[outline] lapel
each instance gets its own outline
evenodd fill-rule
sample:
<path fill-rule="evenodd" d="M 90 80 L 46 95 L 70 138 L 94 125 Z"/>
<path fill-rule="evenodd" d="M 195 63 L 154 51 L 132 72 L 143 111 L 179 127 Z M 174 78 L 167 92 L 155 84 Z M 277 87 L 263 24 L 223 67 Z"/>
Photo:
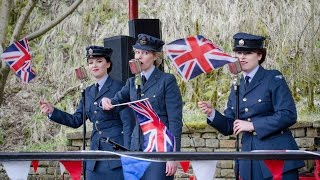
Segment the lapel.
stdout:
<path fill-rule="evenodd" d="M 244 88 L 244 80 L 242 77 L 241 82 L 242 88 L 241 88 L 244 93 L 244 95 L 245 95 L 254 89 L 259 85 L 260 85 L 264 76 L 266 70 L 262 67 L 260 66 L 257 72 L 250 83 L 249 84 L 246 90 Z"/>
<path fill-rule="evenodd" d="M 98 94 L 95 98 L 96 99 L 97 99 L 104 94 L 109 91 L 111 85 L 113 81 L 109 76 L 106 81 L 102 87 Z M 94 90 L 93 90 L 93 94 L 94 94 Z M 91 88 L 93 89 L 94 89 L 95 88 Z"/>
<path fill-rule="evenodd" d="M 155 84 L 156 84 L 161 75 L 161 71 L 157 68 L 155 68 L 151 75 L 144 85 L 142 89 L 142 93 L 144 93 L 151 87 Z"/>

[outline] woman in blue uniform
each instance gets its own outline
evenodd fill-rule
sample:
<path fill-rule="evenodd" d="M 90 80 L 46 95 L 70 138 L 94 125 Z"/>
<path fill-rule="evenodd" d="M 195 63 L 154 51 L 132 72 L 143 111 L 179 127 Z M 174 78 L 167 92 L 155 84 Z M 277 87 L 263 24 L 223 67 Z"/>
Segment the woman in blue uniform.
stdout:
<path fill-rule="evenodd" d="M 141 92 L 141 98 L 148 98 L 153 108 L 162 121 L 175 137 L 176 143 L 176 150 L 180 151 L 182 125 L 182 99 L 180 91 L 175 78 L 172 74 L 164 73 L 155 66 L 159 64 L 160 56 L 164 42 L 157 38 L 144 34 L 139 34 L 137 42 L 133 47 L 135 58 L 141 62 L 141 70 L 142 68 L 141 76 L 146 78 L 146 82 L 142 85 Z M 151 163 L 141 179 L 146 180 L 152 179 L 155 180 L 173 179 L 173 176 L 177 169 L 177 163 L 173 161 L 169 161 L 165 163 Z M 112 109 L 112 104 L 116 104 L 138 100 L 137 91 L 135 84 L 135 78 L 133 77 L 128 79 L 126 85 L 120 90 L 113 99 L 103 98 L 102 105 L 104 109 Z M 138 150 L 142 151 L 142 144 L 143 140 L 141 135 L 139 135 L 139 130 L 140 128 L 137 122 L 133 132 L 131 143 L 131 150 Z"/>
<path fill-rule="evenodd" d="M 239 134 L 242 133 L 242 151 L 263 150 L 297 150 L 298 147 L 293 137 L 289 127 L 296 123 L 297 119 L 297 114 L 295 104 L 289 88 L 282 74 L 276 70 L 266 70 L 260 65 L 264 62 L 266 55 L 266 50 L 263 45 L 265 38 L 260 36 L 244 33 L 238 33 L 234 35 L 234 48 L 233 50 L 240 61 L 243 73 L 243 78 L 241 79 L 239 91 L 240 104 L 239 119 L 235 119 L 236 103 L 236 99 L 235 92 L 232 86 L 226 109 L 223 115 L 212 107 L 211 103 L 202 101 L 198 102 L 199 107 L 207 116 L 207 123 L 225 135 Z M 240 175 L 243 180 L 272 180 L 272 175 L 263 161 L 252 160 L 240 160 L 239 165 Z M 294 161 L 290 160 L 285 162 L 282 176 L 284 180 L 291 180 L 298 179 L 298 168 L 303 167 L 304 163 L 301 161 Z"/>
<path fill-rule="evenodd" d="M 122 83 L 112 79 L 108 75 L 112 68 L 112 63 L 110 59 L 112 49 L 98 46 L 88 46 L 86 50 L 87 61 L 90 73 L 95 79 L 96 83 L 86 88 L 85 93 L 85 108 L 86 118 L 90 120 L 93 124 L 93 128 L 91 136 L 90 150 L 97 150 L 114 151 L 111 145 L 105 142 L 106 137 L 117 143 L 129 147 L 131 136 L 135 121 L 134 115 L 132 110 L 128 108 L 119 113 L 112 110 L 110 111 L 104 111 L 98 106 L 98 102 L 104 97 L 112 97 L 121 89 L 123 85 Z M 107 179 L 114 180 L 119 180 L 123 179 L 123 174 L 120 160 L 109 160 L 107 161 L 87 161 L 86 166 L 86 176 L 88 180 L 103 180 Z M 41 111 L 47 114 L 52 121 L 71 127 L 76 128 L 80 127 L 83 123 L 83 99 L 82 99 L 75 113 L 71 114 L 60 110 L 54 107 L 48 102 L 41 102 Z"/>

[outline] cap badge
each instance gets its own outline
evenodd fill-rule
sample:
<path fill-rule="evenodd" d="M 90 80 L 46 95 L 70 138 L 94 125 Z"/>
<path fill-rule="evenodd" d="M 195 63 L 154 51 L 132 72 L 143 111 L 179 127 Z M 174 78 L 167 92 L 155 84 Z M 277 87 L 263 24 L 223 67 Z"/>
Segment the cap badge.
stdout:
<path fill-rule="evenodd" d="M 88 51 L 89 56 L 92 56 L 93 54 L 93 49 L 90 48 Z"/>
<path fill-rule="evenodd" d="M 244 40 L 242 39 L 240 40 L 239 41 L 239 45 L 242 46 L 245 44 Z"/>
<path fill-rule="evenodd" d="M 139 42 L 141 45 L 145 45 L 147 42 L 146 37 L 142 37 Z"/>

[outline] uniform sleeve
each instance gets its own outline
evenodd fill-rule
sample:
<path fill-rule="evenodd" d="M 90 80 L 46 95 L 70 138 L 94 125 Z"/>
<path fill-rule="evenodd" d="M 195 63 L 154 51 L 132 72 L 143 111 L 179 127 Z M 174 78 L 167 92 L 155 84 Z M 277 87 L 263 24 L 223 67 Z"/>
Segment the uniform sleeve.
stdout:
<path fill-rule="evenodd" d="M 66 112 L 60 110 L 56 108 L 54 108 L 54 110 L 51 116 L 50 117 L 51 120 L 57 123 L 68 126 L 69 127 L 76 128 L 80 127 L 83 123 L 83 98 L 80 102 L 79 106 L 78 106 L 76 111 L 74 114 L 70 114 Z"/>
<path fill-rule="evenodd" d="M 111 97 L 111 101 L 113 105 L 122 103 L 129 102 L 130 100 L 130 79 L 132 78 L 129 78 L 126 83 L 119 92 L 118 91 L 112 99 Z M 124 109 L 127 106 L 119 106 L 114 109 L 118 112 Z"/>
<path fill-rule="evenodd" d="M 135 116 L 133 110 L 130 108 L 128 107 L 120 111 L 120 116 L 123 126 L 123 130 L 124 146 L 128 148 L 130 148 L 131 141 L 131 137 L 136 120 L 135 122 Z"/>
<path fill-rule="evenodd" d="M 228 99 L 227 107 L 224 112 L 225 115 L 223 115 L 218 111 L 216 110 L 214 119 L 211 121 L 210 122 L 207 118 L 207 123 L 211 126 L 218 130 L 218 131 L 224 135 L 229 135 L 233 134 L 233 124 L 235 116 L 234 111 L 232 108 L 231 103 L 231 95 L 233 92 L 232 90 L 231 92 Z"/>
<path fill-rule="evenodd" d="M 176 150 L 180 152 L 181 143 L 182 123 L 182 99 L 180 91 L 175 78 L 172 74 L 168 74 L 170 75 L 166 77 L 165 96 L 166 109 L 168 117 L 169 127 L 168 127 L 175 137 L 176 141 Z"/>
<path fill-rule="evenodd" d="M 282 131 L 288 128 L 292 125 L 296 123 L 297 119 L 297 115 L 296 108 L 292 95 L 288 86 L 282 74 L 278 71 L 274 71 L 270 77 L 268 81 L 269 92 L 271 95 L 272 104 L 274 112 L 268 116 L 256 117 L 252 118 L 254 128 L 257 133 L 258 138 L 262 139 L 269 136 Z"/>

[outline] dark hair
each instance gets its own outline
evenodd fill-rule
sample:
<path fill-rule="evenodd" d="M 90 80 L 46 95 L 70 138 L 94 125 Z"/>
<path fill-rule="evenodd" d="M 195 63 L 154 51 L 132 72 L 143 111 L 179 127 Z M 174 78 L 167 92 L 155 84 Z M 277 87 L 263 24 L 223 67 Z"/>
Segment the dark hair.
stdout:
<path fill-rule="evenodd" d="M 107 60 L 106 61 L 110 63 L 110 66 L 107 70 L 108 75 L 111 71 L 112 69 L 112 62 L 110 57 L 109 56 L 105 56 L 103 57 Z"/>
<path fill-rule="evenodd" d="M 261 54 L 262 56 L 260 61 L 259 59 L 259 65 L 260 65 L 265 61 L 266 55 L 266 48 L 261 48 L 263 49 L 257 49 L 252 52 L 256 52 L 257 54 Z"/>

